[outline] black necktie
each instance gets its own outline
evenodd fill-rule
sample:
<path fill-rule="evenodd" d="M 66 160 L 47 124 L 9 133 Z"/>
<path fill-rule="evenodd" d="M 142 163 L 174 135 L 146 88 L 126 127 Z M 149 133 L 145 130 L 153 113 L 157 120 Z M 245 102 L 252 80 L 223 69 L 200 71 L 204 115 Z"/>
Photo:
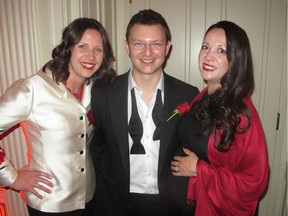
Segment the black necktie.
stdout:
<path fill-rule="evenodd" d="M 160 138 L 161 127 L 161 123 L 163 111 L 163 106 L 164 108 L 162 101 L 161 91 L 162 90 L 158 89 L 155 104 L 152 113 L 152 117 L 156 128 L 153 135 L 153 140 L 159 140 Z"/>
<path fill-rule="evenodd" d="M 130 154 L 144 154 L 146 153 L 144 147 L 141 142 L 141 140 L 143 133 L 143 126 L 140 117 L 138 113 L 135 95 L 135 92 L 134 87 L 131 91 L 131 95 L 132 109 L 131 115 L 128 126 L 128 130 L 133 142 L 131 149 Z"/>

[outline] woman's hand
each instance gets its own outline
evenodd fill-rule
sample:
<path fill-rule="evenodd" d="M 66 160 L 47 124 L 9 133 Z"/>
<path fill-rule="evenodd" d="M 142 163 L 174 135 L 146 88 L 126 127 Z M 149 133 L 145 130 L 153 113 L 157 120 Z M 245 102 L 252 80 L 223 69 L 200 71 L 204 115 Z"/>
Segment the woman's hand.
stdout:
<path fill-rule="evenodd" d="M 44 172 L 35 170 L 31 170 L 27 165 L 18 171 L 18 175 L 16 179 L 9 187 L 15 190 L 20 191 L 28 191 L 32 193 L 37 197 L 42 200 L 43 196 L 37 192 L 36 188 L 50 194 L 52 191 L 48 188 L 51 187 L 51 189 L 54 185 L 50 180 L 54 177 L 49 174 Z"/>
<path fill-rule="evenodd" d="M 187 176 L 185 177 L 197 176 L 196 171 L 196 167 L 198 159 L 199 159 L 196 155 L 196 154 L 189 150 L 185 148 L 183 148 L 184 153 L 188 156 L 180 157 L 182 156 L 174 156 L 174 160 L 171 163 L 172 174 L 176 176 Z"/>

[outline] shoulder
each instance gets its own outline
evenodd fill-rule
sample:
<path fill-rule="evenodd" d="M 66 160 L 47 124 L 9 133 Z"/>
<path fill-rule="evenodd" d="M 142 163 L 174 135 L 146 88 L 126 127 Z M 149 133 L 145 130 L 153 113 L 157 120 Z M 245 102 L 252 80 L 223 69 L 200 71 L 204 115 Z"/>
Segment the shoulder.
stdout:
<path fill-rule="evenodd" d="M 128 77 L 129 73 L 127 71 L 126 73 L 116 76 L 114 80 L 110 83 L 111 87 L 116 87 L 116 89 L 119 85 L 120 86 L 128 85 Z"/>
<path fill-rule="evenodd" d="M 173 89 L 181 94 L 187 95 L 188 94 L 194 97 L 199 93 L 199 89 L 196 87 L 192 85 L 180 80 L 165 73 L 164 74 L 164 82 L 165 88 L 169 88 Z"/>
<path fill-rule="evenodd" d="M 251 113 L 252 113 L 256 112 L 257 114 L 257 111 L 254 105 L 250 96 L 247 96 L 243 98 L 243 102 L 248 108 Z"/>
<path fill-rule="evenodd" d="M 197 90 L 199 92 L 198 88 L 192 85 L 180 80 L 165 73 L 164 74 L 164 78 L 165 82 L 168 82 L 172 84 L 173 85 L 174 85 L 178 86 L 182 88 L 189 89 Z"/>
<path fill-rule="evenodd" d="M 251 127 L 257 126 L 261 125 L 261 121 L 256 108 L 254 105 L 250 96 L 248 96 L 242 99 L 243 102 L 247 107 L 249 111 L 252 122 L 251 123 Z M 242 127 L 247 126 L 247 125 L 249 121 L 247 117 L 242 114 L 240 114 L 241 121 L 239 126 Z"/>
<path fill-rule="evenodd" d="M 126 73 L 121 75 L 116 76 L 114 80 L 110 83 L 102 85 L 95 85 L 95 83 L 92 87 L 92 92 L 91 90 L 92 98 L 92 102 L 98 100 L 108 100 L 108 97 L 109 99 L 111 95 L 115 95 L 122 94 L 126 91 L 127 93 L 128 83 L 128 74 Z"/>
<path fill-rule="evenodd" d="M 28 77 L 19 79 L 16 81 L 6 89 L 5 93 L 1 96 L 1 106 L 5 107 L 4 103 L 6 103 L 6 108 L 8 103 L 13 104 L 19 106 L 17 110 L 19 110 L 23 107 L 23 113 L 21 114 L 24 114 L 25 110 L 29 109 L 31 107 L 32 101 L 34 101 L 36 96 L 34 95 L 38 94 L 40 88 L 37 88 L 38 83 L 40 78 L 36 76 L 38 75 L 33 75 Z"/>
<path fill-rule="evenodd" d="M 39 82 L 40 77 L 36 74 L 34 74 L 30 76 L 25 78 L 21 78 L 15 81 L 9 88 L 9 89 L 14 88 L 21 88 L 25 89 L 26 88 L 30 89 L 34 87 L 32 86 L 35 85 Z"/>
<path fill-rule="evenodd" d="M 113 88 L 121 87 L 127 85 L 128 83 L 128 73 L 124 73 L 126 74 L 123 74 L 116 76 L 112 82 L 105 84 L 94 84 L 92 88 L 93 91 L 100 90 L 107 90 Z"/>

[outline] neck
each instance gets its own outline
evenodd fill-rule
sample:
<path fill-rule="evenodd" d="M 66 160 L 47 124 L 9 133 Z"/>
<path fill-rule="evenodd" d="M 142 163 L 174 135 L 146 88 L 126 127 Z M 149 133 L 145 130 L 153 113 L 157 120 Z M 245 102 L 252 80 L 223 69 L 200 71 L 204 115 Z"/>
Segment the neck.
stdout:
<path fill-rule="evenodd" d="M 76 82 L 78 81 L 72 81 L 68 79 L 66 82 L 66 84 L 65 84 L 68 89 L 69 87 L 69 90 L 73 93 L 77 93 L 82 85 L 83 85 L 83 83 L 85 82 L 81 81 Z"/>
<path fill-rule="evenodd" d="M 221 84 L 219 83 L 215 84 L 211 84 L 209 85 L 208 83 L 208 94 L 212 94 L 217 90 L 220 88 L 221 88 Z"/>
<path fill-rule="evenodd" d="M 133 73 L 132 71 L 132 75 L 134 80 L 138 87 L 139 86 L 142 90 L 143 92 L 152 93 L 153 93 L 158 84 L 161 77 L 161 73 L 149 74 L 145 74 Z"/>
<path fill-rule="evenodd" d="M 144 74 L 134 73 L 132 71 L 132 75 L 135 82 L 141 89 L 143 93 L 142 97 L 145 102 L 147 106 L 149 105 L 151 100 L 153 96 L 153 94 L 158 84 L 161 77 L 161 73 L 149 74 L 148 75 Z"/>

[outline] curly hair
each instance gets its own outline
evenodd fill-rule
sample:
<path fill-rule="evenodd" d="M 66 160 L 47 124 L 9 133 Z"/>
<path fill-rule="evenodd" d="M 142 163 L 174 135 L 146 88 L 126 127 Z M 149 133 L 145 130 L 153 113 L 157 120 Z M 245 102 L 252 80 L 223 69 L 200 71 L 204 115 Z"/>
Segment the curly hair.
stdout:
<path fill-rule="evenodd" d="M 244 97 L 252 95 L 254 88 L 254 81 L 252 56 L 249 39 L 245 31 L 233 22 L 227 21 L 221 21 L 209 27 L 205 34 L 206 37 L 206 34 L 213 29 L 218 28 L 225 30 L 227 49 L 227 57 L 229 65 L 227 73 L 224 76 L 221 81 L 221 87 L 212 94 L 207 94 L 200 99 L 196 104 L 196 116 L 200 121 L 202 125 L 202 131 L 206 136 L 212 133 L 215 142 L 215 146 L 219 151 L 224 152 L 229 151 L 235 139 L 235 134 L 245 133 L 249 128 L 251 124 L 251 117 L 250 112 L 246 105 L 242 102 Z M 241 115 L 245 116 L 248 120 L 248 124 L 243 128 L 238 127 L 241 121 Z M 217 142 L 216 137 L 216 130 L 220 131 L 220 142 Z"/>
<path fill-rule="evenodd" d="M 88 79 L 86 79 L 86 84 L 89 84 L 91 80 L 93 82 L 97 79 L 98 82 L 108 82 L 114 78 L 116 74 L 115 70 L 111 68 L 111 66 L 114 60 L 113 50 L 112 49 L 107 32 L 101 23 L 94 19 L 90 18 L 79 18 L 71 22 L 68 26 L 64 28 L 62 35 L 61 43 L 53 49 L 52 54 L 52 59 L 43 66 L 44 73 L 48 67 L 52 72 L 53 78 L 56 83 L 63 82 L 67 80 L 70 74 L 69 69 L 69 64 L 71 56 L 71 53 L 74 47 L 81 39 L 84 33 L 88 29 L 93 29 L 99 32 L 101 36 L 103 41 L 103 45 L 104 53 L 103 61 L 99 69 Z"/>

